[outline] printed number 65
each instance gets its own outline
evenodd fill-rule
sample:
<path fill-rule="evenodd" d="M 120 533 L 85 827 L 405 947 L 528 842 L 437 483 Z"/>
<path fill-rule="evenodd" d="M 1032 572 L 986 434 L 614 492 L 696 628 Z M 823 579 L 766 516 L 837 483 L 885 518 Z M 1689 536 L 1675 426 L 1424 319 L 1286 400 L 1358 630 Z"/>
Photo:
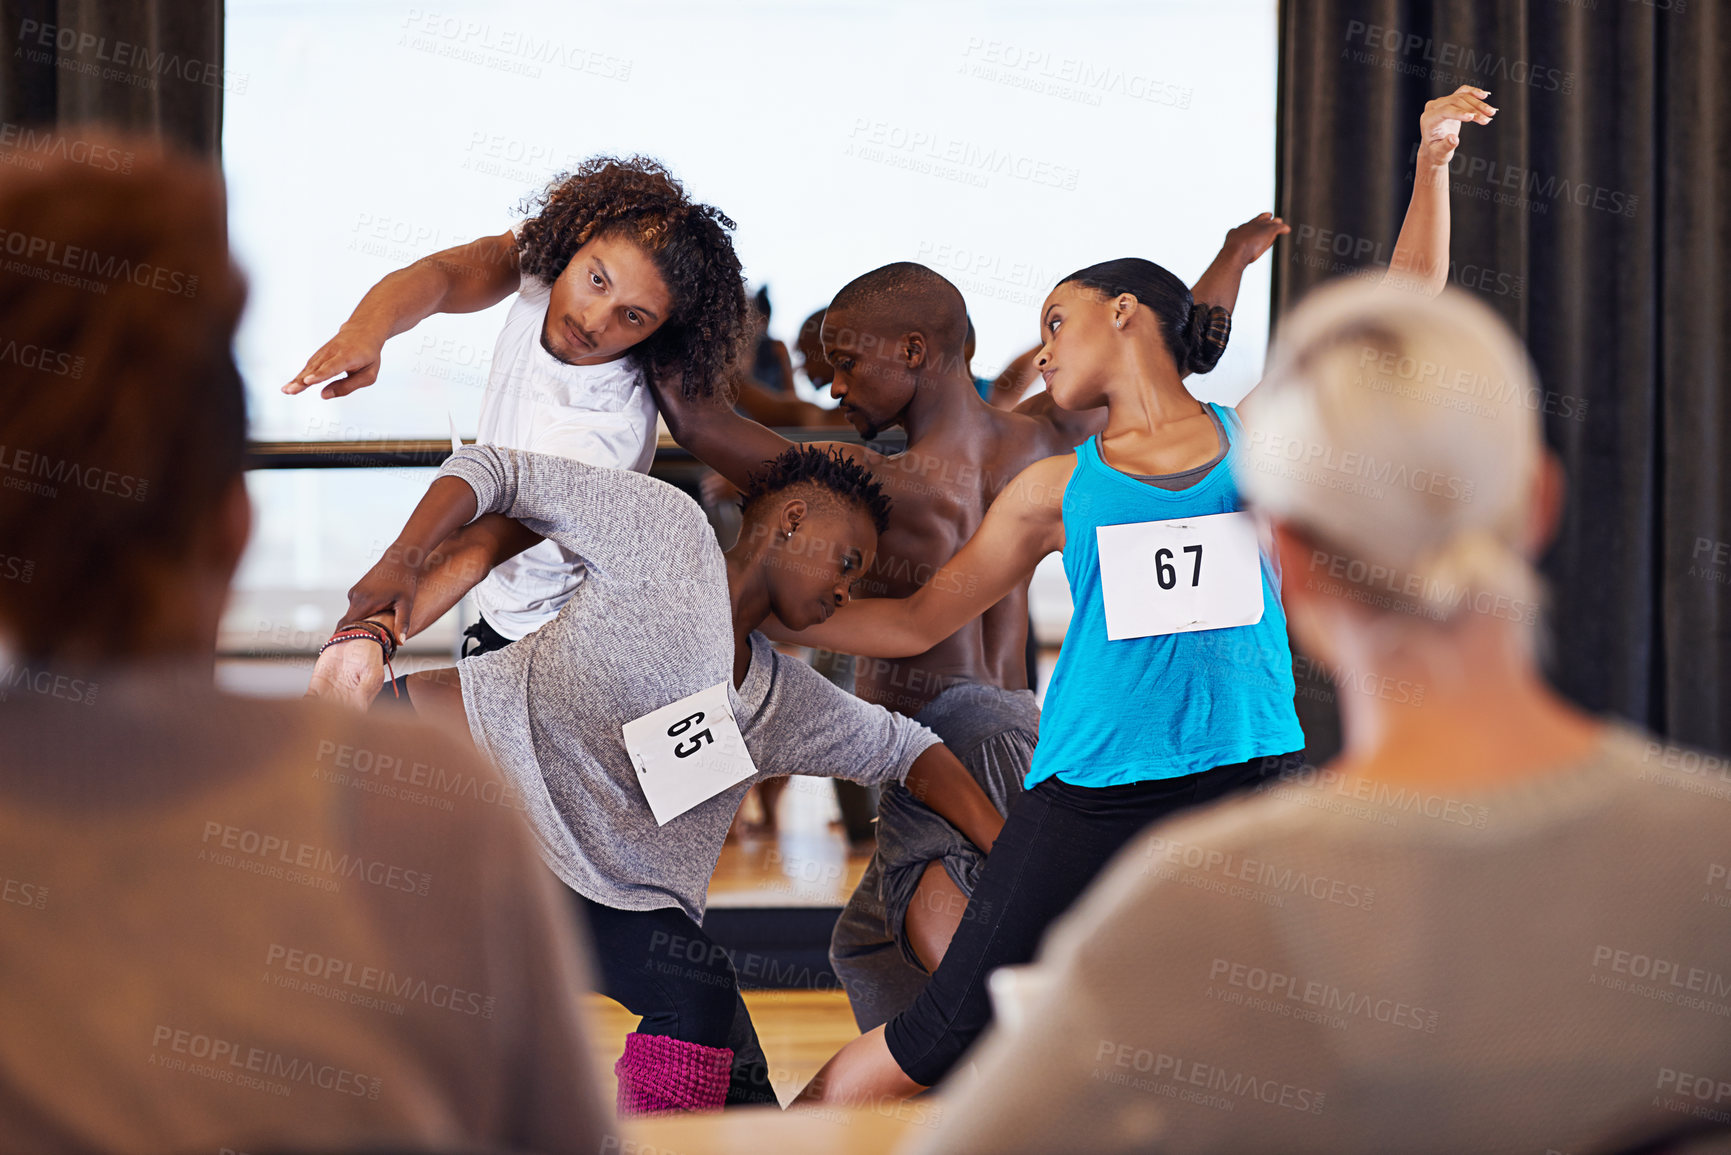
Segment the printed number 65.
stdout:
<path fill-rule="evenodd" d="M 675 743 L 674 752 L 678 758 L 684 758 L 696 753 L 704 742 L 714 743 L 711 731 L 707 728 L 694 734 L 688 741 Z M 702 721 L 704 717 L 704 713 L 700 711 L 679 721 L 668 729 L 668 736 L 675 737 L 685 733 L 691 726 Z"/>

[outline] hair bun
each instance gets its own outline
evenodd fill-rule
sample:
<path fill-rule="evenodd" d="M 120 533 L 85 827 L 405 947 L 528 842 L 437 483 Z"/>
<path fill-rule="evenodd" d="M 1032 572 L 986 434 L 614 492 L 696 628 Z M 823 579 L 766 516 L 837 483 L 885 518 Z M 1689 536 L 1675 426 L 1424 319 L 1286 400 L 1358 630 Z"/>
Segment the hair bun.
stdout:
<path fill-rule="evenodd" d="M 1183 335 L 1186 358 L 1184 367 L 1193 373 L 1206 374 L 1216 366 L 1227 346 L 1231 328 L 1231 315 L 1225 308 L 1201 303 L 1193 303 Z"/>

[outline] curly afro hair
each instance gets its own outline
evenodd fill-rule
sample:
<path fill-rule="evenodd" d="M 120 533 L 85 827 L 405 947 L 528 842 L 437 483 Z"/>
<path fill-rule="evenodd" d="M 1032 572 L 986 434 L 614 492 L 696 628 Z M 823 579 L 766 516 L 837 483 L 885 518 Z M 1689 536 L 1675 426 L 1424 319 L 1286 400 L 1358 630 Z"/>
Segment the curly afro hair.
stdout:
<path fill-rule="evenodd" d="M 811 483 L 828 490 L 839 499 L 867 511 L 880 535 L 886 530 L 892 503 L 870 471 L 837 448 L 825 450 L 814 446 L 793 445 L 765 463 L 762 470 L 753 472 L 740 500 L 741 513 L 748 513 L 759 502 L 798 484 Z"/>
<path fill-rule="evenodd" d="M 707 397 L 726 386 L 730 367 L 751 332 L 741 266 L 730 237 L 735 222 L 713 206 L 695 203 L 659 161 L 637 155 L 627 159 L 598 155 L 557 178 L 522 207 L 531 215 L 522 229 L 520 268 L 551 285 L 584 243 L 606 233 L 629 237 L 649 254 L 665 280 L 673 300 L 672 315 L 634 350 L 645 370 L 659 380 L 671 370 L 682 374 L 682 389 L 687 397 Z"/>

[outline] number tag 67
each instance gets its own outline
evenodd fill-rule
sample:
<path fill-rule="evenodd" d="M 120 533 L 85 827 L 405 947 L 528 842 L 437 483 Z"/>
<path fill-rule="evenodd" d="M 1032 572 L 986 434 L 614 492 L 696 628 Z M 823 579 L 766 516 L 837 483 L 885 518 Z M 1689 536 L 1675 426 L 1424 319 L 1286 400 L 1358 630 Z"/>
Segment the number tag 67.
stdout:
<path fill-rule="evenodd" d="M 1261 620 L 1264 608 L 1259 545 L 1254 521 L 1248 512 L 1231 513 L 1097 527 L 1096 536 L 1108 641 L 1250 625 Z"/>

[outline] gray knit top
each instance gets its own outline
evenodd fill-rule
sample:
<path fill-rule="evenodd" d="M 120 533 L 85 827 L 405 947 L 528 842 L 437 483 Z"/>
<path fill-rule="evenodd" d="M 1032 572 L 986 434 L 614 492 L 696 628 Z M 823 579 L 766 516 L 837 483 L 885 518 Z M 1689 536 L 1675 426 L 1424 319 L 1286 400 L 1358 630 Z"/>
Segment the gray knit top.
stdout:
<path fill-rule="evenodd" d="M 923 726 L 836 688 L 803 663 L 777 654 L 761 633 L 751 635 L 752 657 L 743 685 L 732 687 L 733 631 L 723 555 L 698 504 L 669 484 L 633 472 L 595 467 L 571 459 L 485 446 L 469 446 L 452 455 L 440 472 L 467 482 L 476 494 L 479 512 L 510 515 L 578 556 L 590 573 L 555 619 L 507 648 L 462 661 L 459 670 L 466 715 L 475 741 L 522 793 L 546 863 L 571 887 L 594 902 L 626 911 L 677 907 L 701 921 L 709 882 L 732 818 L 753 780 L 791 774 L 841 777 L 868 784 L 903 779 L 917 756 L 940 740 Z M 722 681 L 758 775 L 657 826 L 620 732 L 622 724 Z"/>

